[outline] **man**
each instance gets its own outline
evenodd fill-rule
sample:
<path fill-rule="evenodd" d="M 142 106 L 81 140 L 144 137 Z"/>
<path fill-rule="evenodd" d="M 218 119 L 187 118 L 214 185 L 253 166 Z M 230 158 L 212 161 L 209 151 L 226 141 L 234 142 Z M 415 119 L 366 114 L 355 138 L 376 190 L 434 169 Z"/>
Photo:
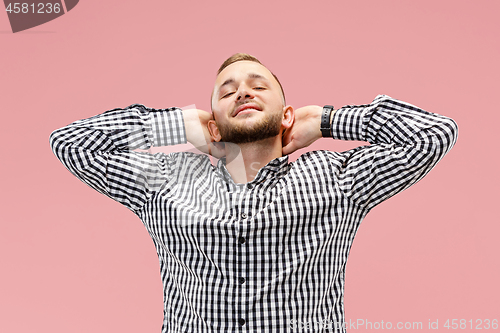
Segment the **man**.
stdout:
<path fill-rule="evenodd" d="M 455 143 L 458 130 L 455 121 L 383 95 L 378 95 L 371 104 L 356 106 L 348 105 L 336 110 L 332 107 L 309 106 L 295 110 L 285 103 L 285 97 L 278 79 L 253 56 L 237 53 L 224 62 L 218 73 L 212 95 L 212 114 L 199 110 L 153 109 L 137 104 L 121 109 L 110 110 L 87 119 L 77 121 L 52 133 L 49 141 L 54 153 L 73 174 L 93 188 L 126 206 L 142 220 L 156 246 L 164 289 L 164 319 L 162 332 L 290 332 L 307 329 L 316 332 L 345 332 L 343 301 L 345 266 L 352 241 L 362 219 L 376 205 L 415 183 L 427 174 Z M 310 144 L 323 136 L 346 140 L 364 140 L 372 144 L 344 152 L 314 151 L 304 154 L 291 164 L 286 155 Z M 150 154 L 133 150 L 183 143 L 188 140 L 201 150 L 221 158 L 214 167 L 207 155 L 188 152 Z"/>

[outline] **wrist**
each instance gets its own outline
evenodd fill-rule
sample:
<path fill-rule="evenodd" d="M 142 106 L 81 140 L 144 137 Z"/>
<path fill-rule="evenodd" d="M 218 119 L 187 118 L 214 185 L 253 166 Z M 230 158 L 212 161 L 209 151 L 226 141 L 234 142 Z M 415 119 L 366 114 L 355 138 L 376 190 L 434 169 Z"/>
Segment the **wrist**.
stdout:
<path fill-rule="evenodd" d="M 334 115 L 336 111 L 337 110 L 333 109 L 330 115 L 330 120 L 329 122 L 331 127 L 331 123 L 333 122 Z"/>
<path fill-rule="evenodd" d="M 195 109 L 185 109 L 187 110 L 182 110 L 183 120 L 184 118 L 184 123 L 186 128 L 192 126 L 192 124 L 197 120 L 197 110 Z"/>
<path fill-rule="evenodd" d="M 198 110 L 196 109 L 185 109 L 187 110 L 182 110 L 187 141 L 193 144 L 196 140 L 194 136 L 197 133 L 199 133 L 200 128 L 200 120 L 198 114 Z"/>
<path fill-rule="evenodd" d="M 210 119 L 212 119 L 212 114 L 208 112 L 198 109 L 187 109 L 183 111 L 184 123 L 186 134 L 187 141 L 193 145 L 198 148 L 207 146 L 211 141 L 211 137 L 207 126 Z"/>

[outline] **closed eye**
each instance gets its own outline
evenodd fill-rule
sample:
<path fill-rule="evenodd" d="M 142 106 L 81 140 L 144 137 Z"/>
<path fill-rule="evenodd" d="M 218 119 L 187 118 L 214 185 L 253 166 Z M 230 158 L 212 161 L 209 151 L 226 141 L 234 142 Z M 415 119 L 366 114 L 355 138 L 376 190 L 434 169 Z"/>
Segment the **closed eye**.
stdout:
<path fill-rule="evenodd" d="M 230 93 L 226 93 L 226 94 L 221 97 L 224 98 L 228 97 L 234 93 L 235 92 L 228 92 Z"/>

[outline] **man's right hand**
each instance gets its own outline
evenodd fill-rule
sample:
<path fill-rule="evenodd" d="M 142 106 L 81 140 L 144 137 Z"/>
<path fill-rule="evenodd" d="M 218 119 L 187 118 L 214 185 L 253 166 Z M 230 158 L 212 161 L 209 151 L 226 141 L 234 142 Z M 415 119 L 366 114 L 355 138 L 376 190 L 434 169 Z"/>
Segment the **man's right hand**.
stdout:
<path fill-rule="evenodd" d="M 208 121 L 213 119 L 212 113 L 198 109 L 185 109 L 183 112 L 187 141 L 203 153 L 207 153 L 217 158 L 225 157 L 224 144 L 222 143 L 215 142 L 208 130 Z"/>

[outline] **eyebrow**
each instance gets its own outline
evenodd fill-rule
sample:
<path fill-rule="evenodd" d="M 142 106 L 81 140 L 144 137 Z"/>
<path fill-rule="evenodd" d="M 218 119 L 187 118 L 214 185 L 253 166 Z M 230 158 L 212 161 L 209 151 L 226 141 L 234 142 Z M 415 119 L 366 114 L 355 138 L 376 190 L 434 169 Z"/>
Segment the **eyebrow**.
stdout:
<path fill-rule="evenodd" d="M 262 79 L 268 81 L 267 78 L 266 78 L 263 76 L 259 74 L 253 73 L 249 73 L 248 77 L 254 79 Z"/>
<path fill-rule="evenodd" d="M 229 79 L 227 79 L 219 88 L 219 92 L 220 90 L 220 89 L 227 85 L 234 83 L 236 81 L 232 78 Z"/>

